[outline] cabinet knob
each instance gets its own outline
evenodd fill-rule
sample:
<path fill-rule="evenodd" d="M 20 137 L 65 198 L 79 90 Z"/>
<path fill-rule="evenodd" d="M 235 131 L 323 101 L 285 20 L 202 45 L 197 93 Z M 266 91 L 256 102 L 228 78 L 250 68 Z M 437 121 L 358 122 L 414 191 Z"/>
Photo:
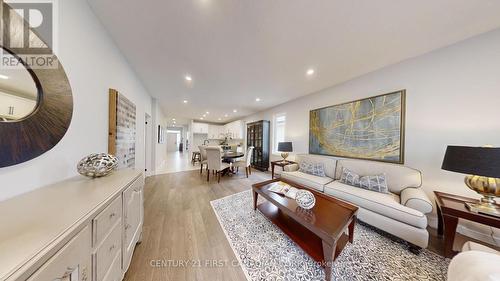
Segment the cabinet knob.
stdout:
<path fill-rule="evenodd" d="M 111 219 L 116 216 L 116 213 L 114 212 L 110 214 L 109 217 Z"/>
<path fill-rule="evenodd" d="M 115 249 L 115 245 L 113 244 L 109 249 L 110 252 L 114 250 Z"/>

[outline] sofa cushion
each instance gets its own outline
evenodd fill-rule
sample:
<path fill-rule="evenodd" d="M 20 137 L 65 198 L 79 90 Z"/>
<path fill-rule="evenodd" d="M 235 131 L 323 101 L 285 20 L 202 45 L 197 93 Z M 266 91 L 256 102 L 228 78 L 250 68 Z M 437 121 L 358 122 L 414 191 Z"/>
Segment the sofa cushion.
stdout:
<path fill-rule="evenodd" d="M 326 176 L 333 179 L 335 177 L 335 173 L 337 160 L 334 158 L 326 156 L 322 156 L 306 154 L 298 154 L 297 156 L 296 154 L 294 161 L 300 164 L 303 161 L 305 161 L 317 163 L 323 163 L 324 165 L 324 171 Z"/>
<path fill-rule="evenodd" d="M 349 186 L 338 181 L 334 181 L 325 186 L 325 193 L 332 196 L 351 203 L 360 207 L 390 218 L 419 228 L 425 229 L 427 226 L 427 217 L 419 211 L 407 207 L 400 204 L 400 199 L 398 195 L 391 193 L 386 194 Z"/>
<path fill-rule="evenodd" d="M 299 171 L 296 171 L 292 172 L 282 172 L 281 177 L 305 186 L 308 187 L 312 188 L 319 191 L 324 192 L 324 186 L 329 183 L 333 181 L 333 179 L 328 177 L 321 177 L 304 173 Z"/>
<path fill-rule="evenodd" d="M 389 191 L 399 195 L 402 190 L 409 187 L 420 187 L 422 183 L 421 173 L 417 170 L 401 165 L 371 161 L 347 159 L 344 159 L 337 162 L 336 174 L 334 179 L 339 180 L 341 176 L 342 170 L 344 167 L 362 176 L 369 175 L 385 174 L 387 181 Z"/>

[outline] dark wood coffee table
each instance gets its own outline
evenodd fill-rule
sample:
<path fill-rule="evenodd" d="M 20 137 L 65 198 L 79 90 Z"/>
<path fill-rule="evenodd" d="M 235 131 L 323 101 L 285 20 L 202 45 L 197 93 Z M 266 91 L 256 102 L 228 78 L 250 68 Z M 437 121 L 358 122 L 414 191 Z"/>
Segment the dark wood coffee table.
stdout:
<path fill-rule="evenodd" d="M 290 181 L 282 179 L 275 179 L 252 185 L 254 210 L 258 208 L 261 213 L 277 226 L 305 251 L 309 255 L 316 261 L 320 263 L 325 269 L 326 280 L 331 280 L 331 272 L 334 261 L 348 242 L 353 242 L 354 228 L 356 220 L 357 207 Z M 280 181 L 285 182 L 294 187 L 311 191 L 315 195 L 316 201 L 315 206 L 310 210 L 306 210 L 298 206 L 294 200 L 268 190 L 274 183 Z M 268 201 L 257 205 L 257 200 L 259 194 Z M 348 228 L 349 235 L 344 234 Z"/>

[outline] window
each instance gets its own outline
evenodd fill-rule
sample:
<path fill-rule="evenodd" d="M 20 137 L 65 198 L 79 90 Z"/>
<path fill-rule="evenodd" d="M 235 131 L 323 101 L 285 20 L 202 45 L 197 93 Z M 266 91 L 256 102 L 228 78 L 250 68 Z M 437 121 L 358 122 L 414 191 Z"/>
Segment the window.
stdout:
<path fill-rule="evenodd" d="M 277 147 L 278 149 L 278 143 L 280 142 L 284 142 L 285 140 L 285 132 L 286 120 L 286 116 L 285 112 L 280 114 L 276 114 L 274 117 L 274 136 L 273 151 L 274 153 L 278 152 Z"/>

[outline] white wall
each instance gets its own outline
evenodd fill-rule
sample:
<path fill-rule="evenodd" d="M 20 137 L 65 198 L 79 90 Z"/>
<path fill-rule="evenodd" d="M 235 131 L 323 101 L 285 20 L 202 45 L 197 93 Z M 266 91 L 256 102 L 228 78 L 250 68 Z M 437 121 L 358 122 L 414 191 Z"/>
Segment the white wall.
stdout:
<path fill-rule="evenodd" d="M 66 178 L 76 175 L 76 164 L 82 157 L 93 152 L 107 152 L 108 116 L 108 89 L 113 88 L 118 90 L 134 103 L 137 108 L 137 123 L 136 168 L 144 170 L 145 157 L 144 152 L 144 126 L 145 112 L 151 113 L 151 98 L 113 42 L 111 41 L 85 0 L 59 1 L 59 52 L 58 56 L 69 78 L 73 93 L 74 110 L 71 125 L 65 137 L 50 151 L 35 159 L 18 165 L 0 169 L 0 200 L 5 199 Z"/>
<path fill-rule="evenodd" d="M 153 128 L 153 144 L 154 152 L 152 161 L 153 165 L 153 170 L 151 174 L 153 175 L 162 173 L 166 171 L 167 165 L 166 157 L 167 157 L 167 142 L 162 143 L 158 143 L 158 126 L 167 127 L 167 121 L 166 116 L 163 112 L 157 100 L 153 98 L 152 109 L 152 115 L 154 127 Z"/>
<path fill-rule="evenodd" d="M 294 153 L 308 153 L 308 144 L 309 110 L 403 89 L 407 89 L 406 122 L 406 165 L 422 170 L 424 177 L 424 189 L 433 199 L 433 189 L 468 196 L 478 196 L 464 185 L 463 180 L 464 175 L 444 171 L 440 169 L 447 144 L 479 146 L 486 144 L 500 146 L 500 29 L 446 48 L 385 68 L 308 96 L 295 100 L 246 118 L 246 122 L 263 119 L 272 120 L 274 114 L 287 112 L 286 139 L 293 142 Z M 321 72 L 320 66 L 317 72 L 320 78 Z"/>

